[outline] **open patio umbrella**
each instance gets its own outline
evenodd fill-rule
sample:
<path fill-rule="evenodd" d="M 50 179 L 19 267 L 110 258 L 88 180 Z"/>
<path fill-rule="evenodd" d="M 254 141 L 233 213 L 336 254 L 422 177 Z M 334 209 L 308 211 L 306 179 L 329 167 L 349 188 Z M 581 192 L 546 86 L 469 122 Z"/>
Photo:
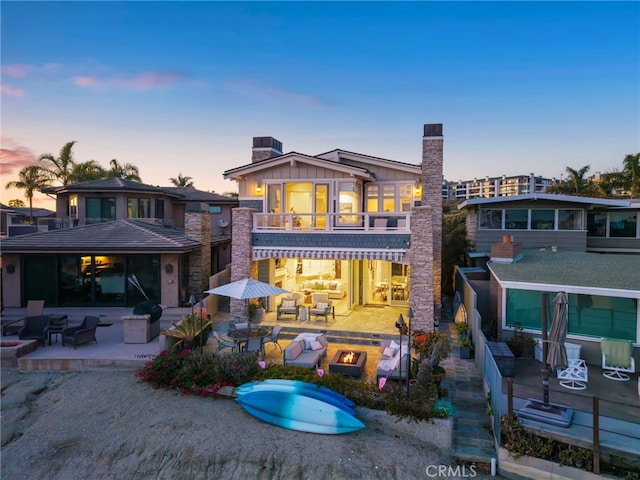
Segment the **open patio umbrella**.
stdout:
<path fill-rule="evenodd" d="M 292 293 L 289 291 L 273 285 L 249 278 L 245 278 L 237 281 L 207 290 L 204 293 L 226 296 L 238 299 L 248 299 L 266 297 L 286 293 Z"/>

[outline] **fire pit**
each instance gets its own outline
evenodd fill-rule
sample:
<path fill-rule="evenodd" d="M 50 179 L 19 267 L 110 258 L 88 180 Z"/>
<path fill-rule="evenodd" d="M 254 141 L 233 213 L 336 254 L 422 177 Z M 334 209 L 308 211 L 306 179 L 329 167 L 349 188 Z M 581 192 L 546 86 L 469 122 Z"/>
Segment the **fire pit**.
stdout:
<path fill-rule="evenodd" d="M 356 377 L 360 377 L 364 371 L 367 357 L 367 351 L 343 350 L 338 350 L 329 363 L 329 372 L 338 373 L 344 375 Z"/>

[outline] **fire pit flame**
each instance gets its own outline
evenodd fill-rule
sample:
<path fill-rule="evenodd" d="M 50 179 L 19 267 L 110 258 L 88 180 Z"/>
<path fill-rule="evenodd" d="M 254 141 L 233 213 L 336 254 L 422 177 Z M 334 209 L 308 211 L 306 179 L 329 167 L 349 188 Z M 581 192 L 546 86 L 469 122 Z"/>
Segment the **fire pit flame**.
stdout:
<path fill-rule="evenodd" d="M 340 361 L 340 363 L 350 364 L 354 364 L 357 362 L 358 356 L 359 355 L 352 351 L 351 352 L 347 352 L 343 353 L 342 358 L 338 361 Z"/>

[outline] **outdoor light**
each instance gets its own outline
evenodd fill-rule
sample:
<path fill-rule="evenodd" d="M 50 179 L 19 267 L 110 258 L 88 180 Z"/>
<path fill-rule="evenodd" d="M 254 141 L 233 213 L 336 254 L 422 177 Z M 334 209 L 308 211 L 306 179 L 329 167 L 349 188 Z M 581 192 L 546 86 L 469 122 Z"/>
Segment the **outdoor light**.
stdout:
<path fill-rule="evenodd" d="M 395 324 L 396 328 L 398 328 L 400 335 L 400 342 L 399 353 L 400 359 L 399 374 L 399 378 L 401 382 L 402 372 L 403 355 L 402 352 L 402 336 L 408 332 L 408 330 L 402 314 L 400 314 Z M 409 375 L 407 371 L 407 379 Z"/>
<path fill-rule="evenodd" d="M 256 193 L 258 194 L 262 194 L 263 185 L 262 182 L 258 182 L 256 186 Z"/>
<path fill-rule="evenodd" d="M 410 356 L 411 348 L 411 324 L 414 314 L 412 308 L 409 308 L 408 315 L 409 321 L 407 334 L 408 340 L 408 353 Z M 410 387 L 409 389 L 410 381 L 410 374 L 411 370 L 407 371 L 406 385 L 407 401 L 409 401 L 409 397 Z"/>

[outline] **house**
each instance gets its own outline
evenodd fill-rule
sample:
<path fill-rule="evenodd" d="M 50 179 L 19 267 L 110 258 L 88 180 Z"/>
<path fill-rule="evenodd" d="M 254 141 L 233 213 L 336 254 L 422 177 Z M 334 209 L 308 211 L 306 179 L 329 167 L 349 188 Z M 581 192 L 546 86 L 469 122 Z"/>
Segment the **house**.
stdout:
<path fill-rule="evenodd" d="M 533 193 L 543 193 L 556 182 L 556 178 L 552 179 L 546 178 L 531 173 L 526 175 L 491 177 L 487 176 L 482 179 L 475 178 L 470 180 L 447 181 L 443 182 L 443 197 L 452 200 L 460 200 L 476 198 L 482 198 L 519 195 Z"/>
<path fill-rule="evenodd" d="M 442 211 L 442 181 L 443 141 L 442 124 L 424 125 L 422 164 L 411 164 L 338 149 L 315 155 L 293 152 L 283 153 L 282 142 L 272 137 L 254 137 L 251 163 L 224 171 L 224 178 L 238 181 L 239 207 L 233 211 L 233 247 L 232 281 L 250 276 L 301 294 L 307 304 L 312 301 L 312 294 L 317 291 L 328 293 L 329 299 L 346 311 L 365 305 L 390 305 L 411 307 L 417 325 L 433 330 L 434 315 L 439 315 Z M 231 301 L 231 315 L 241 317 L 244 312 L 244 303 Z M 275 299 L 268 299 L 267 309 L 276 310 Z"/>
<path fill-rule="evenodd" d="M 483 318 L 483 329 L 500 338 L 507 338 L 518 324 L 535 335 L 541 335 L 541 308 L 553 309 L 553 304 L 543 303 L 543 298 L 553 298 L 558 291 L 568 292 L 569 304 L 568 339 L 582 347 L 581 355 L 588 363 L 600 364 L 600 338 L 608 337 L 632 340 L 636 362 L 640 364 L 640 249 L 640 200 L 617 200 L 546 194 L 527 194 L 508 197 L 476 198 L 462 202 L 458 208 L 467 210 L 467 234 L 475 249 L 473 269 L 485 269 L 484 280 L 476 278 L 473 282 Z"/>
<path fill-rule="evenodd" d="M 158 187 L 114 177 L 106 179 L 48 188 L 45 192 L 56 197 L 56 218 L 46 218 L 46 222 L 38 222 L 36 232 L 7 238 L 2 241 L 2 264 L 3 306 L 8 307 L 23 307 L 29 299 L 44 299 L 49 307 L 77 306 L 133 306 L 145 297 L 128 279 L 135 275 L 147 295 L 170 307 L 179 306 L 187 302 L 191 294 L 201 297 L 211 275 L 224 269 L 231 262 L 231 209 L 238 205 L 237 199 L 185 187 Z"/>

